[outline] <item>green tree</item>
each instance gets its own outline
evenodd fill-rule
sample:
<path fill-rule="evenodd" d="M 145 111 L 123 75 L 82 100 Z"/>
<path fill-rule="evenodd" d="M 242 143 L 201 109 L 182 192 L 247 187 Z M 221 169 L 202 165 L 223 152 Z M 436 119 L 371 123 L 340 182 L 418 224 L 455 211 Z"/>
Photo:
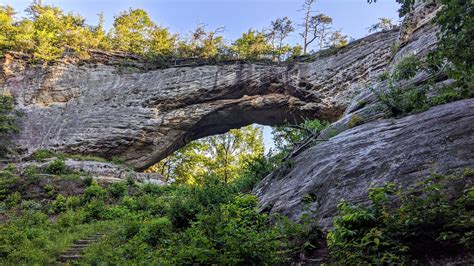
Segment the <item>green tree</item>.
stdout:
<path fill-rule="evenodd" d="M 172 154 L 158 163 L 149 168 L 146 172 L 153 172 L 161 174 L 166 181 L 175 181 L 179 183 L 195 183 L 198 176 L 203 176 L 205 173 L 205 165 L 209 162 L 204 152 L 207 150 L 207 146 L 203 143 L 199 141 L 193 141 L 182 148 L 176 151 Z"/>
<path fill-rule="evenodd" d="M 437 13 L 436 22 L 440 27 L 438 35 L 438 48 L 432 56 L 439 66 L 445 61 L 449 61 L 451 64 L 446 65 L 448 74 L 452 78 L 458 81 L 458 85 L 462 86 L 466 93 L 474 94 L 474 70 L 473 66 L 474 58 L 474 3 L 469 0 L 442 0 L 442 9 Z"/>
<path fill-rule="evenodd" d="M 208 169 L 222 178 L 226 183 L 236 178 L 243 165 L 248 159 L 257 157 L 263 154 L 264 150 L 263 143 L 263 134 L 261 128 L 249 126 L 241 129 L 233 129 L 228 132 L 229 133 L 208 137 L 202 140 L 204 143 L 208 144 L 208 150 L 206 151 L 210 160 Z"/>
<path fill-rule="evenodd" d="M 11 147 L 11 143 L 9 139 L 10 135 L 19 131 L 19 130 L 15 123 L 15 115 L 13 112 L 14 108 L 13 99 L 11 96 L 4 95 L 0 95 L 0 158 L 4 158 L 9 152 Z"/>
<path fill-rule="evenodd" d="M 329 43 L 331 47 L 342 47 L 348 44 L 348 36 L 343 34 L 342 33 L 341 31 L 337 30 L 338 31 L 334 31 L 329 38 Z"/>
<path fill-rule="evenodd" d="M 306 120 L 300 124 L 294 125 L 288 124 L 281 126 L 274 127 L 272 134 L 276 149 L 284 154 L 288 153 L 295 148 L 311 135 L 319 133 L 330 124 L 327 122 L 322 122 L 318 120 Z"/>
<path fill-rule="evenodd" d="M 304 45 L 303 51 L 305 54 L 309 47 L 314 41 L 318 42 L 319 49 L 325 48 L 328 44 L 329 38 L 332 32 L 331 29 L 330 31 L 333 20 L 332 18 L 322 13 L 312 16 L 308 17 L 304 24 L 305 28 L 304 32 L 300 34 L 304 39 Z"/>
<path fill-rule="evenodd" d="M 391 19 L 383 17 L 379 18 L 378 17 L 378 22 L 369 27 L 369 32 L 385 31 L 390 30 L 396 27 L 397 25 L 393 23 L 393 22 Z"/>
<path fill-rule="evenodd" d="M 249 126 L 239 129 L 233 129 L 224 134 L 208 137 L 194 141 L 185 146 L 146 171 L 161 173 L 167 180 L 174 179 L 180 183 L 188 183 L 193 184 L 202 182 L 201 178 L 211 173 L 215 174 L 222 179 L 226 183 L 235 179 L 245 166 L 248 161 L 263 155 L 264 150 L 262 129 L 258 127 Z"/>
<path fill-rule="evenodd" d="M 295 30 L 292 24 L 292 21 L 287 17 L 279 18 L 271 22 L 271 26 L 266 35 L 272 47 L 273 60 L 278 59 L 278 61 L 281 61 L 284 55 L 291 51 L 291 47 L 287 44 L 284 43 L 284 41 L 289 35 L 289 34 Z"/>
<path fill-rule="evenodd" d="M 3 52 L 10 50 L 14 45 L 14 43 L 12 39 L 12 35 L 14 35 L 15 29 L 15 27 L 11 24 L 13 24 L 15 12 L 13 8 L 9 6 L 0 6 L 0 54 L 1 56 Z"/>
<path fill-rule="evenodd" d="M 104 15 L 102 11 L 101 13 L 97 15 L 99 16 L 99 21 L 97 26 L 92 29 L 93 38 L 92 41 L 91 45 L 93 48 L 97 48 L 103 50 L 110 50 L 110 41 L 105 31 L 104 26 Z"/>
<path fill-rule="evenodd" d="M 196 29 L 191 32 L 187 40 L 183 40 L 178 43 L 178 55 L 182 57 L 190 57 L 211 58 L 219 56 L 219 52 L 223 47 L 223 37 L 218 35 L 224 30 L 224 27 L 219 27 L 216 29 L 211 31 L 207 31 L 205 24 L 199 24 Z"/>
<path fill-rule="evenodd" d="M 250 29 L 247 33 L 243 33 L 241 38 L 236 40 L 231 47 L 231 50 L 236 54 L 238 58 L 250 59 L 252 60 L 261 59 L 265 55 L 269 54 L 271 49 L 270 45 L 267 41 L 264 33 L 260 32 Z"/>
<path fill-rule="evenodd" d="M 144 55 L 148 50 L 148 44 L 151 34 L 154 29 L 155 25 L 148 15 L 147 12 L 141 9 L 130 9 L 127 11 L 123 11 L 117 17 L 116 15 L 111 32 L 112 48 L 117 50 L 140 55 Z"/>

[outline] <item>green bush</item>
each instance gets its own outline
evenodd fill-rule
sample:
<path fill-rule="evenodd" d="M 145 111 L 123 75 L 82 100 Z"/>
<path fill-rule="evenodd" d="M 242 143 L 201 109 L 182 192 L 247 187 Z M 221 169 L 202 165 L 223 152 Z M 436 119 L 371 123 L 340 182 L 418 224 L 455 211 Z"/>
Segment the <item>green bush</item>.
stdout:
<path fill-rule="evenodd" d="M 106 190 L 101 187 L 96 181 L 93 181 L 91 185 L 84 190 L 82 197 L 83 202 L 89 202 L 95 199 L 102 200 L 103 200 L 104 197 L 106 193 Z"/>
<path fill-rule="evenodd" d="M 165 243 L 171 234 L 172 230 L 172 225 L 169 219 L 165 217 L 161 217 L 159 218 L 155 218 L 144 222 L 140 228 L 140 235 L 146 243 L 152 246 L 156 246 L 161 243 Z"/>
<path fill-rule="evenodd" d="M 31 165 L 30 165 L 26 167 L 23 172 L 23 175 L 32 181 L 36 181 L 40 179 L 39 172 L 37 166 Z"/>
<path fill-rule="evenodd" d="M 106 209 L 104 201 L 96 198 L 92 200 L 85 206 L 85 215 L 84 220 L 88 222 L 90 222 L 96 220 L 100 220 L 104 218 L 105 217 Z"/>
<path fill-rule="evenodd" d="M 392 79 L 396 81 L 404 80 L 413 78 L 415 75 L 420 69 L 422 64 L 420 60 L 416 56 L 412 55 L 409 55 L 400 60 L 393 70 L 391 74 Z"/>
<path fill-rule="evenodd" d="M 220 209 L 209 214 L 199 216 L 197 221 L 188 229 L 185 232 L 182 240 L 175 244 L 171 250 L 168 250 L 169 254 L 164 255 L 170 259 L 173 264 L 240 264 L 244 265 L 263 264 L 274 264 L 285 260 L 280 255 L 283 244 L 280 240 L 280 232 L 278 228 L 270 225 L 269 217 L 264 214 L 260 214 L 257 209 L 257 200 L 254 196 L 246 195 L 235 197 L 230 203 L 221 205 Z"/>
<path fill-rule="evenodd" d="M 55 187 L 53 185 L 49 184 L 45 184 L 43 188 L 45 193 L 46 193 L 47 197 L 51 198 L 52 197 L 54 196 L 55 191 Z"/>
<path fill-rule="evenodd" d="M 5 201 L 6 207 L 9 209 L 13 208 L 20 204 L 21 200 L 21 196 L 19 192 L 14 192 L 7 196 L 7 197 Z"/>
<path fill-rule="evenodd" d="M 372 203 L 368 206 L 353 204 L 342 201 L 339 205 L 339 214 L 334 220 L 334 229 L 328 233 L 328 245 L 331 256 L 335 263 L 352 264 L 410 264 L 421 259 L 455 255 L 472 247 L 474 228 L 471 221 L 473 213 L 472 207 L 474 202 L 472 195 L 473 188 L 466 177 L 446 177 L 436 175 L 412 188 L 404 190 L 392 183 L 388 183 L 383 187 L 369 189 L 369 198 Z M 464 182 L 468 187 L 463 194 L 454 199 L 448 198 L 448 191 L 443 184 L 447 182 Z"/>
<path fill-rule="evenodd" d="M 44 170 L 45 173 L 53 175 L 57 175 L 68 174 L 69 172 L 66 166 L 64 159 L 58 158 L 57 158 L 48 165 Z"/>
<path fill-rule="evenodd" d="M 34 200 L 23 200 L 21 203 L 21 209 L 25 211 L 32 212 L 38 211 L 42 209 L 42 204 Z"/>
<path fill-rule="evenodd" d="M 127 194 L 127 190 L 128 188 L 126 183 L 124 182 L 119 182 L 115 183 L 113 183 L 107 187 L 107 192 L 112 198 L 118 199 L 121 198 Z"/>
<path fill-rule="evenodd" d="M 56 213 L 61 213 L 66 211 L 67 209 L 67 199 L 62 194 L 58 194 L 54 202 L 53 203 L 53 211 Z"/>
<path fill-rule="evenodd" d="M 0 93 L 0 158 L 5 158 L 11 151 L 12 142 L 10 140 L 10 135 L 19 132 L 19 128 L 17 126 L 15 122 L 16 120 L 17 114 L 14 113 L 14 99 L 10 96 L 5 95 Z"/>
<path fill-rule="evenodd" d="M 402 89 L 393 89 L 385 93 L 379 94 L 379 100 L 389 109 L 390 115 L 396 117 L 409 114 L 416 112 L 420 112 L 424 111 L 428 109 L 430 105 L 427 97 L 425 89 L 413 87 L 414 88 Z"/>
<path fill-rule="evenodd" d="M 43 149 L 39 149 L 32 153 L 32 157 L 36 160 L 38 161 L 42 161 L 49 158 L 56 157 L 59 155 L 55 152 L 50 150 Z"/>

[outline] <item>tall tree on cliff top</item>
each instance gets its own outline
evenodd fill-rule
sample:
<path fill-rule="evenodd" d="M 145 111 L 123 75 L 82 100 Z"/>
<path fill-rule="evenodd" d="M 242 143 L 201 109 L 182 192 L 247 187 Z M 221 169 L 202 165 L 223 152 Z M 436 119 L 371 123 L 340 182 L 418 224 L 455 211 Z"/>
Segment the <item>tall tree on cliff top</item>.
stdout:
<path fill-rule="evenodd" d="M 118 50 L 135 54 L 143 55 L 147 52 L 149 39 L 155 25 L 146 12 L 141 9 L 130 9 L 127 11 L 123 11 L 117 16 L 115 18 L 111 32 L 112 48 Z"/>
<path fill-rule="evenodd" d="M 266 37 L 264 33 L 249 29 L 248 32 L 242 34 L 242 36 L 234 42 L 230 48 L 230 50 L 240 58 L 254 60 L 261 59 L 265 55 L 269 54 L 271 49 L 270 45 L 267 41 Z"/>
<path fill-rule="evenodd" d="M 310 20 L 312 16 L 313 11 L 312 9 L 315 2 L 315 0 L 305 0 L 304 4 L 303 5 L 302 10 L 304 14 L 303 22 L 300 26 L 304 27 L 303 28 L 303 32 L 299 34 L 302 36 L 303 40 L 303 54 L 307 54 L 307 49 L 309 45 L 310 33 Z"/>
<path fill-rule="evenodd" d="M 219 54 L 220 50 L 223 46 L 223 37 L 218 34 L 223 32 L 225 28 L 223 27 L 219 27 L 214 30 L 208 31 L 205 24 L 199 24 L 189 35 L 188 40 L 181 40 L 178 45 L 178 52 L 179 56 L 184 57 L 190 57 L 211 58 L 215 57 Z"/>
<path fill-rule="evenodd" d="M 331 36 L 332 32 L 330 29 L 332 22 L 332 18 L 322 13 L 316 15 L 312 15 L 314 10 L 312 10 L 315 0 L 305 0 L 302 11 L 304 12 L 303 23 L 299 26 L 302 26 L 303 30 L 300 34 L 303 39 L 303 54 L 307 54 L 309 47 L 314 41 L 318 41 L 319 50 L 328 46 L 329 37 Z"/>
<path fill-rule="evenodd" d="M 266 34 L 268 39 L 272 46 L 273 50 L 273 59 L 278 59 L 278 61 L 281 61 L 283 55 L 291 51 L 291 47 L 283 42 L 295 29 L 291 20 L 287 17 L 282 18 L 278 18 L 274 21 L 271 22 L 271 25 Z"/>

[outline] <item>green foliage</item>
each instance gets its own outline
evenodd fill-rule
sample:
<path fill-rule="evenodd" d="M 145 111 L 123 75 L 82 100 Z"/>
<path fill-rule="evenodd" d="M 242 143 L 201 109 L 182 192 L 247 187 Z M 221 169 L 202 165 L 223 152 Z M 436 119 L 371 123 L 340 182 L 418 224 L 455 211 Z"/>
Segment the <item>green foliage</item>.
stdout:
<path fill-rule="evenodd" d="M 458 81 L 458 86 L 463 88 L 472 92 L 474 79 L 474 70 L 473 66 L 474 56 L 472 51 L 474 36 L 474 5 L 472 1 L 466 0 L 441 0 L 442 8 L 437 14 L 436 21 L 440 28 L 438 35 L 438 49 L 431 55 L 441 66 L 447 60 L 450 64 L 446 65 L 449 77 Z"/>
<path fill-rule="evenodd" d="M 240 174 L 238 178 L 231 183 L 231 184 L 236 191 L 244 193 L 250 193 L 257 184 L 260 181 L 269 174 L 277 167 L 277 164 L 270 158 L 264 156 L 260 156 L 252 160 L 247 161 Z"/>
<path fill-rule="evenodd" d="M 174 37 L 170 35 L 167 29 L 158 27 L 150 18 L 147 13 L 147 12 L 141 9 L 130 9 L 121 13 L 115 17 L 113 28 L 109 34 L 111 41 L 111 45 L 113 49 L 139 55 L 158 56 L 168 55 L 172 53 L 174 41 Z"/>
<path fill-rule="evenodd" d="M 422 89 L 415 87 L 407 89 L 393 89 L 385 93 L 380 93 L 378 96 L 380 101 L 389 109 L 390 115 L 396 117 L 409 114 L 416 112 L 420 112 L 424 111 L 430 107 L 429 102 L 426 95 L 426 92 Z"/>
<path fill-rule="evenodd" d="M 106 190 L 101 187 L 96 181 L 93 181 L 90 186 L 87 187 L 84 191 L 82 196 L 82 200 L 85 202 L 90 202 L 95 199 L 98 200 L 102 200 L 104 197 L 106 193 Z"/>
<path fill-rule="evenodd" d="M 335 263 L 360 264 L 398 264 L 410 263 L 427 257 L 436 257 L 459 252 L 472 246 L 472 233 L 474 229 L 470 220 L 473 214 L 473 198 L 468 195 L 473 190 L 466 177 L 446 177 L 436 175 L 412 188 L 404 190 L 392 183 L 388 183 L 383 187 L 369 189 L 369 198 L 372 203 L 368 206 L 353 204 L 342 201 L 339 205 L 339 214 L 334 221 L 334 228 L 328 235 L 328 244 L 330 252 Z M 462 181 L 467 187 L 464 193 L 454 199 L 450 199 L 443 182 L 452 179 Z"/>
<path fill-rule="evenodd" d="M 310 136 L 316 134 L 318 134 L 330 124 L 324 121 L 316 120 L 308 120 L 308 119 L 297 125 L 291 125 L 289 124 L 281 126 L 275 127 L 274 126 L 272 134 L 277 150 L 282 152 L 287 153 L 292 150 L 300 143 Z"/>
<path fill-rule="evenodd" d="M 67 174 L 70 172 L 67 168 L 64 159 L 60 158 L 57 158 L 49 164 L 48 165 L 44 170 L 45 173 L 53 175 L 58 175 Z"/>
<path fill-rule="evenodd" d="M 53 196 L 55 192 L 55 188 L 54 186 L 50 184 L 45 184 L 43 188 L 45 193 L 46 193 L 46 196 L 50 198 L 53 197 Z"/>
<path fill-rule="evenodd" d="M 16 116 L 13 111 L 14 109 L 13 98 L 9 96 L 4 95 L 0 95 L 0 158 L 4 158 L 10 153 L 12 144 L 9 139 L 11 134 L 19 132 L 19 128 L 15 125 Z M 1 27 L 2 10 L 0 5 L 0 29 Z M 0 45 L 1 43 L 1 32 L 0 34 Z"/>
<path fill-rule="evenodd" d="M 107 191 L 107 192 L 112 198 L 119 199 L 126 195 L 127 193 L 128 187 L 126 183 L 124 182 L 117 182 L 108 186 Z"/>
<path fill-rule="evenodd" d="M 360 116 L 356 114 L 354 114 L 354 116 L 353 114 L 347 124 L 349 128 L 351 128 L 355 127 L 364 123 L 364 122 L 361 116 Z"/>
<path fill-rule="evenodd" d="M 67 199 L 62 194 L 58 194 L 55 201 L 53 203 L 53 211 L 56 213 L 61 213 L 67 210 Z"/>
<path fill-rule="evenodd" d="M 400 60 L 396 66 L 394 68 L 391 74 L 391 76 L 392 80 L 397 81 L 410 79 L 414 77 L 416 73 L 420 70 L 421 66 L 421 64 L 420 59 L 413 55 L 409 55 Z"/>
<path fill-rule="evenodd" d="M 241 38 L 237 39 L 232 45 L 231 49 L 237 56 L 239 58 L 254 60 L 260 59 L 269 54 L 271 48 L 270 45 L 267 41 L 263 32 L 259 32 L 250 29 L 247 33 L 243 33 Z"/>
<path fill-rule="evenodd" d="M 218 176 L 225 182 L 230 182 L 236 178 L 245 165 L 246 162 L 262 155 L 264 150 L 263 145 L 263 133 L 260 127 L 249 126 L 239 129 L 232 129 L 227 133 L 208 137 L 194 141 L 147 170 L 149 172 L 156 172 L 162 174 L 167 181 L 174 179 L 177 183 L 199 184 L 203 182 L 202 179 L 210 173 Z"/>
<path fill-rule="evenodd" d="M 7 196 L 5 200 L 5 204 L 6 208 L 10 209 L 15 207 L 20 204 L 21 200 L 21 196 L 19 192 L 14 192 Z"/>

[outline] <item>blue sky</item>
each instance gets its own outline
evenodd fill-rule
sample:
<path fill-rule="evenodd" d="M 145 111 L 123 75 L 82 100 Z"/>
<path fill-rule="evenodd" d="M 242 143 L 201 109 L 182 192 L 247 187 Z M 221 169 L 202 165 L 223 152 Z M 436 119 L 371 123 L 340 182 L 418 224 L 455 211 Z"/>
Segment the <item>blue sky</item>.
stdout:
<path fill-rule="evenodd" d="M 130 8 L 141 8 L 147 11 L 153 20 L 158 24 L 168 28 L 173 32 L 178 32 L 182 34 L 188 34 L 199 23 L 206 23 L 209 29 L 214 29 L 221 26 L 225 26 L 225 30 L 222 34 L 225 38 L 231 40 L 236 39 L 250 28 L 259 29 L 267 28 L 271 21 L 279 17 L 287 16 L 298 24 L 302 17 L 300 10 L 303 0 L 132 0 L 43 0 L 43 4 L 51 4 L 59 7 L 68 12 L 78 13 L 85 17 L 88 24 L 95 25 L 98 20 L 97 14 L 104 11 L 106 28 L 113 24 L 113 17 L 123 10 Z M 314 11 L 325 13 L 333 18 L 333 28 L 340 30 L 345 34 L 356 39 L 368 35 L 367 28 L 376 22 L 378 17 L 388 17 L 398 22 L 398 4 L 393 0 L 380 0 L 373 4 L 367 4 L 366 0 L 316 0 Z M 33 1 L 30 0 L 0 0 L 0 4 L 13 6 L 19 12 L 18 17 L 26 16 L 22 11 Z M 265 127 L 264 131 L 265 145 L 267 149 L 273 146 L 270 127 Z M 292 45 L 300 42 L 298 34 L 294 33 L 289 40 Z"/>

